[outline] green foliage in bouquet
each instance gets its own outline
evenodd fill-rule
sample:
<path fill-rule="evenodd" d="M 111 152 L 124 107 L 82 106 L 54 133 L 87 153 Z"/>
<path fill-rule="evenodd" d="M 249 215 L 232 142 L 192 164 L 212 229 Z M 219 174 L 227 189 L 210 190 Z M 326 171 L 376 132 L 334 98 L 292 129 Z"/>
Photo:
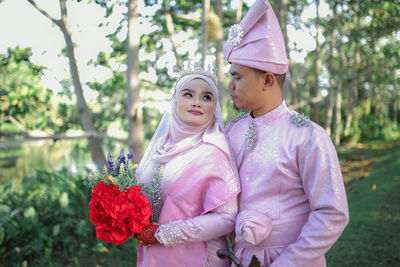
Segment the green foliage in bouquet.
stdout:
<path fill-rule="evenodd" d="M 149 195 L 151 194 L 151 188 L 139 183 L 136 177 L 136 170 L 138 165 L 133 162 L 133 154 L 129 153 L 125 156 L 123 148 L 119 156 L 115 160 L 115 157 L 108 152 L 107 162 L 104 166 L 102 171 L 92 172 L 88 177 L 88 185 L 93 188 L 97 184 L 102 181 L 107 185 L 113 184 L 118 187 L 119 191 L 126 191 L 126 189 L 137 185 Z"/>

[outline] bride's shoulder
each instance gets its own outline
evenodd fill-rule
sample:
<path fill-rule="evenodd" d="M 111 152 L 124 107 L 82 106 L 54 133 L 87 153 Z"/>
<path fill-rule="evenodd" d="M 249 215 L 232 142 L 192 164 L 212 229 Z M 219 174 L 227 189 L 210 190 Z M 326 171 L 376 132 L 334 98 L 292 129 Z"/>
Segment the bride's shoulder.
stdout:
<path fill-rule="evenodd" d="M 205 157 L 214 157 L 221 158 L 221 157 L 225 158 L 226 156 L 224 151 L 217 146 L 211 143 L 205 142 L 198 146 L 197 148 L 197 152 L 202 158 Z"/>

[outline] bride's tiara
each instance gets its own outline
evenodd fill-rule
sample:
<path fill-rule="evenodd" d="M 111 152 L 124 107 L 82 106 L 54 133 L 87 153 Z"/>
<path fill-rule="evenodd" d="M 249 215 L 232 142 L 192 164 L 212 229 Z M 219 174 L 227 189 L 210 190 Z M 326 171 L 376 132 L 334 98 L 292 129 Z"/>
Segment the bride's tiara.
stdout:
<path fill-rule="evenodd" d="M 179 73 L 180 75 L 178 79 L 178 81 L 184 77 L 184 76 L 194 74 L 198 74 L 203 75 L 211 79 L 214 83 L 216 86 L 218 83 L 218 79 L 216 74 L 210 69 L 212 68 L 204 69 L 199 66 L 194 66 L 189 64 L 183 68 Z"/>

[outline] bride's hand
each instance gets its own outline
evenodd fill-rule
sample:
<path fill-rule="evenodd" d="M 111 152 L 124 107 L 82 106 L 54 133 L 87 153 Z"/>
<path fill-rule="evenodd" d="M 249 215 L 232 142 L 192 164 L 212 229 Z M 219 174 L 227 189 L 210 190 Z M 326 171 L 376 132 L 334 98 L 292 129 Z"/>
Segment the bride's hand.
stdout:
<path fill-rule="evenodd" d="M 152 223 L 144 227 L 142 232 L 134 236 L 140 241 L 141 244 L 148 246 L 158 243 L 158 241 L 154 235 L 159 226 L 158 224 Z"/>

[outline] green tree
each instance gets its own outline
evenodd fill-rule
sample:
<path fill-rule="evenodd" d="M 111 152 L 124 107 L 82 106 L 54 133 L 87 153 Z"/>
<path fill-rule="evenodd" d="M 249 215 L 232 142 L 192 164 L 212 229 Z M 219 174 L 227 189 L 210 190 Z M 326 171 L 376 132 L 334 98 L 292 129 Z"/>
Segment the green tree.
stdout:
<path fill-rule="evenodd" d="M 30 4 L 52 22 L 59 27 L 63 34 L 66 45 L 66 53 L 69 61 L 71 76 L 75 91 L 75 95 L 77 100 L 76 104 L 83 130 L 88 133 L 96 134 L 97 131 L 93 123 L 92 115 L 84 97 L 75 56 L 74 47 L 71 36 L 72 35 L 68 21 L 68 17 L 66 0 L 59 0 L 61 14 L 61 18 L 57 20 L 44 10 L 33 0 L 27 0 Z M 100 139 L 92 136 L 88 138 L 91 153 L 93 161 L 100 170 L 105 163 L 105 157 L 101 145 Z"/>
<path fill-rule="evenodd" d="M 30 48 L 23 48 L 17 47 L 14 49 L 8 48 L 6 55 L 0 55 L 0 128 L 15 131 L 20 131 L 24 132 L 28 130 L 39 129 L 43 129 L 51 124 L 48 113 L 51 109 L 51 105 L 49 105 L 49 101 L 52 95 L 51 91 L 44 88 L 41 82 L 41 78 L 42 72 L 45 67 L 31 63 L 30 59 L 32 52 Z"/>

